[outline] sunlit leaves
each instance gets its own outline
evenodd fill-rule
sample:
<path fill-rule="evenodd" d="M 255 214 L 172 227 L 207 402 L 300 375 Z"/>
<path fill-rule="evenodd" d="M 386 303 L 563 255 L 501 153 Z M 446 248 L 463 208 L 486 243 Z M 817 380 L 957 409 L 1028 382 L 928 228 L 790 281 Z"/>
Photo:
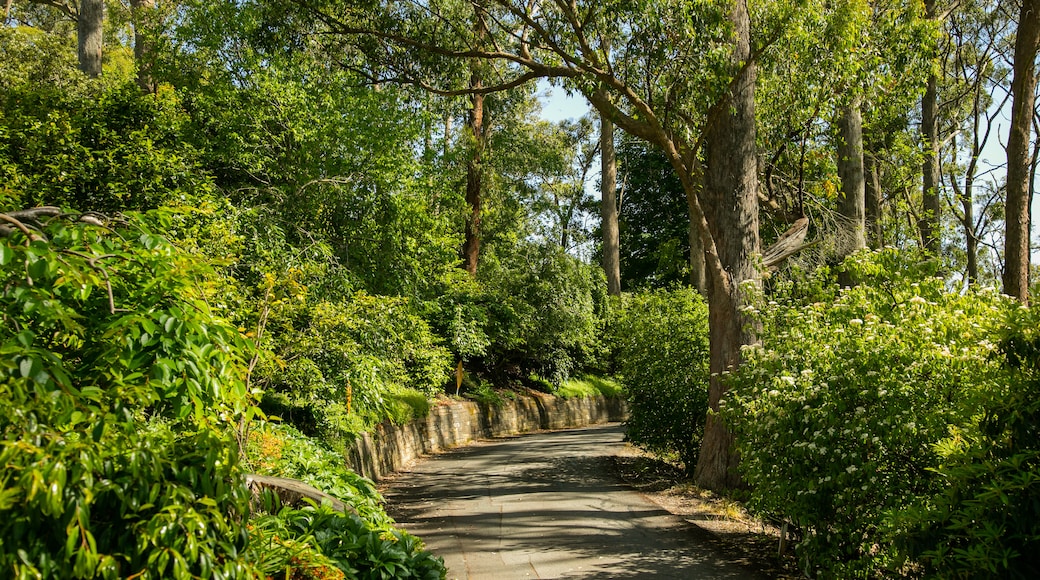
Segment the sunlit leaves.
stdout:
<path fill-rule="evenodd" d="M 247 492 L 238 480 L 238 450 L 229 438 L 231 425 L 223 422 L 248 408 L 242 372 L 246 342 L 209 309 L 198 281 L 214 275 L 207 265 L 190 259 L 149 231 L 138 216 L 107 228 L 54 221 L 42 230 L 46 237 L 25 246 L 21 232 L 0 239 L 0 243 L 21 268 L 5 268 L 0 299 L 5 323 L 0 331 L 0 393 L 9 412 L 0 418 L 0 461 L 7 467 L 0 483 L 0 541 L 22 549 L 0 553 L 2 565 L 18 577 L 117 577 L 145 571 L 156 577 L 184 578 L 194 575 L 248 576 L 249 567 L 236 559 L 246 540 L 239 519 L 246 511 Z"/>

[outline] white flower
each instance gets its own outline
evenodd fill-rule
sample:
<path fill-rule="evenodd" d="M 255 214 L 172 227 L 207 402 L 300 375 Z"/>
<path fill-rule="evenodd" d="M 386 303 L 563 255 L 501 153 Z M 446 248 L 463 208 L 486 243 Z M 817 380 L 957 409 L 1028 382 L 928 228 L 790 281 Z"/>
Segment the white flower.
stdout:
<path fill-rule="evenodd" d="M 846 468 L 847 473 L 851 474 L 858 470 L 857 469 L 855 466 L 851 465 Z"/>
<path fill-rule="evenodd" d="M 853 326 L 860 326 L 864 324 L 863 320 L 858 318 L 854 318 L 849 321 L 849 324 Z"/>

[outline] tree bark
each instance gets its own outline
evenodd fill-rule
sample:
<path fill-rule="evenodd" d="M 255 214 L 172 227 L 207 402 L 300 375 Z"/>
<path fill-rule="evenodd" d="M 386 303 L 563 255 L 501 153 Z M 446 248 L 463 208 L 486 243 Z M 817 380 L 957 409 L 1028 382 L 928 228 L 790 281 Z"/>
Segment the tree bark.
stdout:
<path fill-rule="evenodd" d="M 740 478 L 736 469 L 739 462 L 733 436 L 717 414 L 726 387 L 721 375 L 736 368 L 741 362 L 741 347 L 756 341 L 756 329 L 742 311 L 747 299 L 743 286 L 749 281 L 758 284 L 760 277 L 755 261 L 759 252 L 756 139 L 754 92 L 757 73 L 754 63 L 750 61 L 750 20 L 745 2 L 737 0 L 728 14 L 733 27 L 735 42 L 731 56 L 731 69 L 737 75 L 730 87 L 727 101 L 708 122 L 705 137 L 704 211 L 709 233 L 713 239 L 722 269 L 709 268 L 710 385 L 709 390 L 709 411 L 694 477 L 699 486 L 716 490 L 740 486 Z"/>
<path fill-rule="evenodd" d="M 922 99 L 922 120 L 921 131 L 924 144 L 924 160 L 922 166 L 922 211 L 919 222 L 919 228 L 923 246 L 926 251 L 936 255 L 941 251 L 940 242 L 941 221 L 939 192 L 940 176 L 938 124 L 938 75 L 933 71 L 928 76 L 925 94 Z M 937 19 L 936 0 L 925 0 L 926 18 Z"/>
<path fill-rule="evenodd" d="M 481 245 L 482 199 L 483 181 L 483 151 L 485 143 L 484 104 L 485 95 L 473 92 L 470 96 L 471 105 L 467 119 L 467 126 L 472 140 L 470 156 L 467 165 L 467 174 L 465 198 L 470 211 L 465 224 L 464 239 L 462 251 L 463 267 L 471 276 L 476 277 Z M 484 85 L 480 69 L 482 63 L 474 62 L 471 69 L 470 89 L 480 89 Z M 485 32 L 484 24 L 479 13 L 474 16 L 473 28 L 477 38 L 482 39 Z"/>
<path fill-rule="evenodd" d="M 1012 111 L 1007 150 L 1007 196 L 1005 213 L 1006 229 L 1003 281 L 1004 293 L 1017 299 L 1024 303 L 1028 303 L 1030 248 L 1029 234 L 1030 230 L 1030 140 L 1037 80 L 1035 62 L 1040 41 L 1040 2 L 1036 0 L 1023 0 L 1015 43 L 1012 88 Z"/>
<path fill-rule="evenodd" d="M 618 213 L 616 194 L 616 180 L 617 170 L 615 153 L 613 124 L 607 116 L 600 113 L 601 181 L 601 195 L 602 263 L 607 281 L 608 294 L 614 296 L 620 295 L 621 289 Z"/>
<path fill-rule="evenodd" d="M 838 155 L 837 168 L 842 187 L 842 194 L 839 204 L 839 213 L 847 220 L 848 238 L 845 245 L 846 255 L 866 247 L 865 224 L 865 179 L 861 103 L 859 97 L 855 97 L 852 101 L 842 108 L 838 122 L 840 135 L 837 150 Z"/>
<path fill-rule="evenodd" d="M 78 44 L 78 57 L 80 70 L 92 78 L 100 77 L 102 70 L 104 0 L 81 0 L 77 20 Z"/>
<path fill-rule="evenodd" d="M 134 54 L 137 67 L 137 83 L 144 94 L 151 94 L 155 92 L 154 80 L 151 74 L 151 64 L 150 60 L 152 48 L 149 41 L 148 32 L 155 7 L 155 0 L 131 0 L 132 13 L 134 30 Z"/>

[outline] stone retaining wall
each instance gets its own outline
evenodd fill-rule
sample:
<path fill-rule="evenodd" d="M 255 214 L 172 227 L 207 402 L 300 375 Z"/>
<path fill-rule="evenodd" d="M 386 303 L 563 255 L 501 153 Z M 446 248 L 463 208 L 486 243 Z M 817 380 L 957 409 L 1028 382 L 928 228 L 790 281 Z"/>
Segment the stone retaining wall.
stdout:
<path fill-rule="evenodd" d="M 432 408 L 428 416 L 405 425 L 381 424 L 371 433 L 366 433 L 348 448 L 348 464 L 358 473 L 377 481 L 386 475 L 398 470 L 421 455 L 464 445 L 478 439 L 513 435 L 544 429 L 561 429 L 624 420 L 628 413 L 623 400 L 601 397 L 563 399 L 540 393 L 532 393 L 504 400 L 500 406 L 494 406 L 468 401 L 459 401 Z"/>

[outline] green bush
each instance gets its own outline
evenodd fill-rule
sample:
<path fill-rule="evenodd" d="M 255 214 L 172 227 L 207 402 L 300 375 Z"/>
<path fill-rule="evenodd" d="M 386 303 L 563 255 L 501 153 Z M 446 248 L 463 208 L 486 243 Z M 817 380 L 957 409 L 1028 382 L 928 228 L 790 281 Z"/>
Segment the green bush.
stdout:
<path fill-rule="evenodd" d="M 9 577 L 116 578 L 139 574 L 154 578 L 252 577 L 251 566 L 240 557 L 248 538 L 244 524 L 249 497 L 242 480 L 233 428 L 250 408 L 244 374 L 246 345 L 238 331 L 218 318 L 207 304 L 205 288 L 215 277 L 210 267 L 178 251 L 133 217 L 102 227 L 53 220 L 29 237 L 16 228 L 0 238 L 0 303 L 5 323 L 0 326 L 0 399 L 8 412 L 0 416 L 0 459 L 5 467 L 0 487 L 0 566 Z"/>
<path fill-rule="evenodd" d="M 355 515 L 338 513 L 325 506 L 281 510 L 277 514 L 260 516 L 254 522 L 260 540 L 254 549 L 262 571 L 270 577 L 297 578 L 291 573 L 295 569 L 314 569 L 313 564 L 309 565 L 299 556 L 312 546 L 323 556 L 322 563 L 329 562 L 342 571 L 344 577 L 351 580 L 383 580 L 391 578 L 412 578 L 420 580 L 440 580 L 446 577 L 446 570 L 441 559 L 424 550 L 420 541 L 406 532 L 397 531 L 385 532 L 372 528 Z M 270 552 L 285 553 L 286 544 L 298 546 L 293 558 L 272 558 Z"/>
<path fill-rule="evenodd" d="M 942 278 L 918 278 L 920 262 L 910 255 L 889 250 L 858 254 L 845 263 L 854 279 L 871 281 L 840 292 L 832 302 L 814 302 L 812 296 L 777 300 L 763 307 L 763 345 L 745 350 L 743 366 L 729 379 L 733 387 L 722 408 L 735 433 L 742 459 L 741 470 L 751 489 L 750 507 L 765 515 L 792 523 L 801 535 L 797 550 L 807 574 L 846 578 L 899 574 L 905 560 L 897 548 L 899 512 L 921 504 L 944 487 L 935 472 L 942 460 L 933 446 L 948 436 L 952 424 L 970 433 L 979 393 L 1000 391 L 999 366 L 994 361 L 993 329 L 1008 303 L 994 292 L 981 290 L 962 295 L 947 292 Z"/>
<path fill-rule="evenodd" d="M 5 187 L 16 193 L 7 204 L 7 210 L 40 205 L 56 205 L 100 212 L 153 209 L 172 201 L 192 202 L 212 194 L 212 182 L 198 166 L 195 152 L 180 140 L 185 119 L 176 94 L 168 91 L 155 95 L 142 95 L 136 84 L 129 82 L 118 86 L 91 84 L 73 90 L 61 91 L 48 86 L 13 87 L 0 92 L 0 171 Z"/>
<path fill-rule="evenodd" d="M 1020 308 L 1012 312 L 1000 343 L 1000 351 L 1008 371 L 1003 388 L 982 391 L 973 406 L 980 429 L 957 429 L 935 448 L 942 459 L 935 472 L 947 483 L 937 496 L 906 513 L 907 537 L 905 541 L 910 556 L 923 565 L 929 578 L 1035 578 L 1040 576 L 1040 553 L 1036 548 L 1040 538 L 1040 310 Z"/>
<path fill-rule="evenodd" d="M 600 334 L 606 309 L 605 281 L 601 270 L 569 256 L 556 246 L 527 244 L 505 258 L 487 254 L 477 275 L 483 289 L 477 301 L 486 315 L 474 318 L 487 320 L 482 332 L 488 337 L 485 360 L 487 366 L 500 375 L 504 373 L 520 379 L 533 373 L 556 384 L 596 363 L 602 352 Z"/>
<path fill-rule="evenodd" d="M 707 305 L 696 291 L 687 288 L 668 291 L 654 291 L 624 296 L 612 322 L 611 334 L 614 338 L 617 370 L 623 382 L 628 403 L 630 416 L 627 422 L 627 436 L 633 443 L 658 454 L 678 458 L 689 472 L 695 467 L 706 418 L 709 374 L 708 353 Z"/>
<path fill-rule="evenodd" d="M 320 435 L 335 446 L 380 422 L 388 419 L 400 423 L 425 414 L 429 406 L 420 400 L 441 391 L 448 380 L 451 356 L 406 298 L 374 296 L 358 291 L 345 301 L 309 303 L 309 289 L 291 274 L 276 282 L 267 329 L 271 338 L 268 348 L 277 353 L 260 367 L 259 379 L 268 387 L 262 406 L 265 411 L 290 421 L 309 435 Z"/>

